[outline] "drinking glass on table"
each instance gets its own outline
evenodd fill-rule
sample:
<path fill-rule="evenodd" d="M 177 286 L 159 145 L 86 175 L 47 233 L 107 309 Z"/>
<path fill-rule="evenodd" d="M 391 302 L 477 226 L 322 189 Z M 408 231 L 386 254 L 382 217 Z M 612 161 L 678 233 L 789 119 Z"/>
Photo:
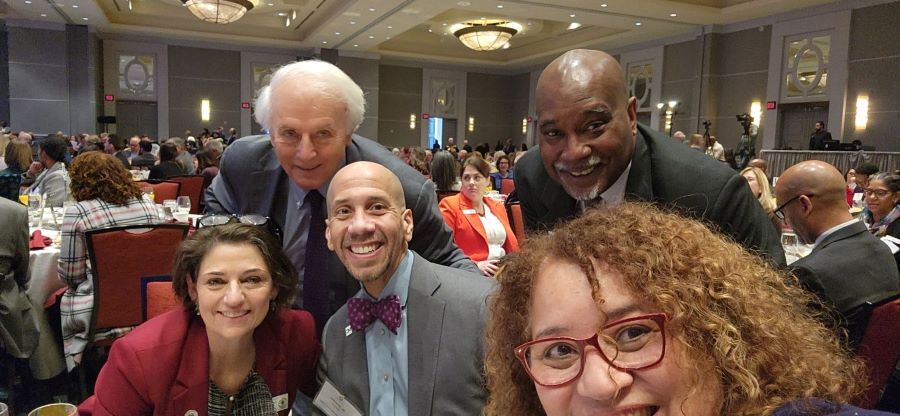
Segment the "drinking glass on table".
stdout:
<path fill-rule="evenodd" d="M 177 208 L 177 204 L 176 200 L 172 199 L 168 199 L 163 201 L 164 220 L 169 221 L 174 220 L 174 215 Z"/>
<path fill-rule="evenodd" d="M 141 190 L 142 194 L 146 195 L 150 200 L 155 202 L 155 192 L 153 187 L 149 186 L 145 186 L 141 188 Z"/>
<path fill-rule="evenodd" d="M 37 193 L 30 193 L 28 196 L 29 213 L 30 211 L 32 218 L 35 227 L 41 227 L 41 221 L 43 213 L 43 198 L 41 194 Z"/>
<path fill-rule="evenodd" d="M 191 202 L 189 196 L 179 196 L 176 200 L 176 204 L 175 219 L 179 222 L 187 222 L 190 213 L 191 207 Z"/>
<path fill-rule="evenodd" d="M 783 230 L 781 237 L 781 242 L 786 256 L 794 257 L 794 260 L 799 259 L 798 247 L 799 241 L 797 235 L 791 230 Z"/>
<path fill-rule="evenodd" d="M 54 403 L 46 405 L 37 408 L 28 413 L 28 416 L 77 416 L 78 412 L 77 407 L 74 405 L 66 403 Z"/>

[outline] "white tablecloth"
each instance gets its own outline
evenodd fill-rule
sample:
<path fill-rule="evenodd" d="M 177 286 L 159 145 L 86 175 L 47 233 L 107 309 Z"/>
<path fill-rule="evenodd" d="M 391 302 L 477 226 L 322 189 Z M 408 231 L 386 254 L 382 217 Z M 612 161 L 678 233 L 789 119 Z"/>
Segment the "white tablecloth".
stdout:
<path fill-rule="evenodd" d="M 37 379 L 48 379 L 57 375 L 65 369 L 65 363 L 61 345 L 56 343 L 46 315 L 43 305 L 48 296 L 57 290 L 67 285 L 59 279 L 57 270 L 60 251 L 58 245 L 58 232 L 45 227 L 41 230 L 43 235 L 55 240 L 54 246 L 30 251 L 29 266 L 30 281 L 27 293 L 33 305 L 36 322 L 40 331 L 40 336 L 37 349 L 30 359 L 30 366 L 33 376 Z"/>

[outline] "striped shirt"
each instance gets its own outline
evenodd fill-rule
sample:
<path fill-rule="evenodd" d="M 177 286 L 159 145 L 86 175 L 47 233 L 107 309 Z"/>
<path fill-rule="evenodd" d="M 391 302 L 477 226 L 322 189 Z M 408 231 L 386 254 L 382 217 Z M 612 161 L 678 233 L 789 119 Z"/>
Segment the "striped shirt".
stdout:
<path fill-rule="evenodd" d="M 110 204 L 98 199 L 81 201 L 66 210 L 61 229 L 61 248 L 58 269 L 59 277 L 69 286 L 60 303 L 63 342 L 66 361 L 69 372 L 81 362 L 81 355 L 87 343 L 88 329 L 91 321 L 93 302 L 93 291 L 90 266 L 86 249 L 85 232 L 95 229 L 117 226 L 151 224 L 159 222 L 155 205 L 147 199 L 137 198 L 122 206 Z M 130 327 L 96 332 L 95 340 L 119 337 L 132 329 Z"/>

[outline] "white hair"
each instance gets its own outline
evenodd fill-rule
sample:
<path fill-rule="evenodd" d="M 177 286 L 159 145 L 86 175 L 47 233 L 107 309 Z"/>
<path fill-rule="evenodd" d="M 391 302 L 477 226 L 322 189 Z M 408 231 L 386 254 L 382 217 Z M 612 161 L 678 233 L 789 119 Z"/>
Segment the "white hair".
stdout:
<path fill-rule="evenodd" d="M 255 117 L 258 123 L 267 131 L 271 131 L 272 102 L 272 89 L 277 87 L 280 83 L 294 79 L 302 80 L 303 88 L 315 90 L 320 94 L 332 97 L 345 104 L 347 109 L 346 120 L 348 131 L 355 132 L 363 120 L 365 108 L 365 98 L 362 90 L 349 76 L 336 66 L 327 62 L 316 60 L 305 60 L 284 65 L 273 74 L 268 85 L 262 88 L 255 104 Z"/>

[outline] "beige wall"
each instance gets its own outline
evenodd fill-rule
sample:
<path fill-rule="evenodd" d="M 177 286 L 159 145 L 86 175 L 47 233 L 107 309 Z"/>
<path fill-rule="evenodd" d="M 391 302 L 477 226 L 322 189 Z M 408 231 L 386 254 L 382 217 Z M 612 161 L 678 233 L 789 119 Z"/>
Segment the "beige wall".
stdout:
<path fill-rule="evenodd" d="M 475 117 L 475 127 L 473 132 L 467 132 L 466 138 L 473 147 L 483 142 L 487 142 L 493 148 L 498 140 L 512 139 L 517 145 L 523 142 L 525 136 L 521 130 L 521 119 L 527 117 L 527 106 L 529 82 L 529 75 L 526 73 L 514 75 L 504 75 L 473 73 L 469 72 L 467 76 L 467 92 L 466 103 L 467 115 L 463 122 L 467 122 L 469 117 Z"/>
<path fill-rule="evenodd" d="M 241 112 L 240 77 L 240 53 L 235 51 L 175 46 L 170 46 L 168 50 L 169 108 L 169 131 L 171 136 L 182 136 L 186 130 L 190 130 L 196 137 L 203 128 L 208 128 L 212 131 L 221 126 L 227 131 L 231 126 L 239 129 Z M 210 99 L 210 118 L 208 122 L 201 121 L 200 105 L 203 99 Z"/>
<path fill-rule="evenodd" d="M 379 101 L 378 122 L 378 141 L 388 147 L 399 147 L 419 146 L 422 123 L 421 117 L 423 72 L 421 68 L 386 65 L 380 65 L 378 74 L 379 84 L 378 97 Z M 409 129 L 409 118 L 411 113 L 416 115 L 416 124 L 415 129 Z"/>

